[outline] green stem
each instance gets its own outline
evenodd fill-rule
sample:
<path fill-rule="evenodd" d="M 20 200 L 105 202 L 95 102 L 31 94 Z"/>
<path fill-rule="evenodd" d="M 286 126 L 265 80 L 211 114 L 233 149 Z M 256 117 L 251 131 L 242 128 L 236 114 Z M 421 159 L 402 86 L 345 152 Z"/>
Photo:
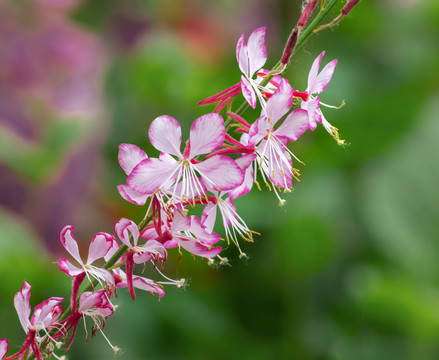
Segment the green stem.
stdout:
<path fill-rule="evenodd" d="M 310 35 L 312 35 L 313 31 L 315 30 L 322 20 L 328 13 L 336 4 L 339 0 L 332 0 L 323 8 L 320 11 L 311 23 L 300 35 L 296 44 L 296 49 L 298 49 Z"/>

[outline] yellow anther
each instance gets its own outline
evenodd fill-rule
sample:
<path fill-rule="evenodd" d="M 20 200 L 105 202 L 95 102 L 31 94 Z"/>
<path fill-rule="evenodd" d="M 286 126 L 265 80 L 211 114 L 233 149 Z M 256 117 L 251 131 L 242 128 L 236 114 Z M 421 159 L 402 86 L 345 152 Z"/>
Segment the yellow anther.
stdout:
<path fill-rule="evenodd" d="M 230 265 L 227 257 L 225 257 L 220 260 L 220 265 Z"/>
<path fill-rule="evenodd" d="M 339 133 L 337 128 L 333 126 L 331 126 L 330 130 L 330 134 L 336 141 L 339 146 L 345 146 L 349 144 L 344 140 L 339 138 Z"/>
<path fill-rule="evenodd" d="M 248 259 L 248 257 L 245 253 L 241 252 L 243 253 L 240 253 L 239 258 L 240 259 L 245 258 L 243 259 Z"/>
<path fill-rule="evenodd" d="M 215 263 L 214 259 L 210 258 L 209 260 L 208 258 L 208 265 L 210 266 L 214 266 L 215 264 Z"/>
<path fill-rule="evenodd" d="M 272 191 L 271 187 L 268 182 L 265 182 L 265 185 L 268 187 L 269 191 Z"/>
<path fill-rule="evenodd" d="M 261 188 L 259 183 L 257 183 L 259 182 L 255 180 L 254 182 L 256 185 L 259 191 L 261 191 Z"/>

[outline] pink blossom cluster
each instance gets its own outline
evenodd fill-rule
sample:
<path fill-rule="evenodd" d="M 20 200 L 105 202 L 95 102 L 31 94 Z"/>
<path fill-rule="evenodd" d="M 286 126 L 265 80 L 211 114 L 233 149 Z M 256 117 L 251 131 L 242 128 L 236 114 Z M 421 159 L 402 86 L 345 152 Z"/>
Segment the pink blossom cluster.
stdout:
<path fill-rule="evenodd" d="M 14 304 L 26 336 L 23 346 L 17 353 L 6 357 L 9 345 L 7 339 L 0 339 L 0 360 L 34 358 L 41 360 L 55 356 L 54 351 L 66 342 L 67 349 L 71 346 L 79 322 L 91 319 L 94 333 L 103 329 L 106 319 L 113 314 L 117 307 L 114 303 L 118 288 L 126 288 L 134 301 L 138 290 L 147 291 L 160 297 L 164 296 L 164 285 L 186 286 L 185 279 L 173 280 L 162 272 L 170 248 L 177 248 L 180 255 L 187 252 L 196 257 L 206 258 L 210 264 L 227 264 L 227 258 L 221 256 L 220 235 L 214 231 L 218 212 L 225 232 L 227 243 L 234 242 L 242 258 L 246 256 L 239 243 L 240 239 L 251 242 L 254 233 L 237 212 L 234 201 L 250 192 L 254 184 L 259 188 L 258 177 L 275 193 L 281 205 L 286 201 L 280 197 L 280 191 L 289 192 L 300 173 L 292 164 L 299 161 L 289 146 L 308 130 L 314 130 L 319 122 L 341 145 L 337 130 L 324 117 L 320 106 L 329 106 L 320 101 L 320 96 L 332 78 L 337 60 L 332 60 L 319 71 L 324 51 L 314 61 L 308 76 L 308 84 L 304 91 L 295 91 L 288 81 L 279 75 L 290 60 L 300 30 L 305 24 L 317 2 L 309 1 L 300 20 L 300 25 L 293 30 L 281 60 L 281 65 L 270 71 L 263 69 L 267 59 L 264 27 L 254 30 L 246 42 L 244 33 L 239 39 L 236 51 L 237 62 L 242 73 L 240 82 L 225 90 L 200 102 L 200 106 L 218 103 L 215 112 L 203 115 L 193 122 L 188 140 L 182 143 L 181 126 L 175 118 L 167 115 L 161 116 L 152 121 L 148 134 L 150 142 L 160 153 L 159 158 L 150 157 L 135 144 L 120 144 L 118 160 L 127 177 L 126 183 L 118 186 L 121 196 L 129 202 L 146 208 L 145 217 L 139 225 L 126 218 L 119 219 L 114 226 L 114 235 L 102 232 L 95 234 L 90 244 L 87 259 L 83 260 L 73 233 L 73 226 L 68 225 L 61 231 L 60 241 L 75 262 L 65 258 L 59 258 L 59 269 L 72 279 L 72 289 L 68 309 L 64 310 L 61 304 L 65 298 L 52 297 L 36 306 L 31 317 L 30 295 L 31 287 L 25 280 L 20 291 L 15 295 Z M 242 104 L 235 113 L 231 111 L 234 99 L 241 93 L 251 109 L 260 106 L 260 116 L 252 124 L 243 118 Z M 139 275 L 148 263 L 157 274 L 158 279 L 152 280 Z M 201 218 L 189 213 L 196 206 L 203 206 Z M 219 114 L 227 106 L 226 118 Z M 118 350 L 102 333 L 114 351 Z"/>

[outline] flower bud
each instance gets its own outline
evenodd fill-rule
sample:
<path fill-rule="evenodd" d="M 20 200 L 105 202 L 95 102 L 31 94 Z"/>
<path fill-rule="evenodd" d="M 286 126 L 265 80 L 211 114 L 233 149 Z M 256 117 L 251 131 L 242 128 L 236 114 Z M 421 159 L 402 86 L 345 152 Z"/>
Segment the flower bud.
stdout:
<path fill-rule="evenodd" d="M 286 45 L 284 49 L 283 54 L 280 60 L 281 64 L 286 65 L 289 63 L 291 57 L 297 42 L 298 34 L 298 29 L 296 26 L 292 31 L 287 41 Z"/>
<path fill-rule="evenodd" d="M 299 20 L 297 25 L 300 27 L 304 27 L 306 24 L 306 23 L 312 12 L 316 6 L 319 0 L 309 0 L 305 7 Z"/>
<path fill-rule="evenodd" d="M 352 9 L 360 0 L 349 0 L 346 5 L 342 8 L 341 12 L 343 15 L 344 16 L 348 14 Z"/>

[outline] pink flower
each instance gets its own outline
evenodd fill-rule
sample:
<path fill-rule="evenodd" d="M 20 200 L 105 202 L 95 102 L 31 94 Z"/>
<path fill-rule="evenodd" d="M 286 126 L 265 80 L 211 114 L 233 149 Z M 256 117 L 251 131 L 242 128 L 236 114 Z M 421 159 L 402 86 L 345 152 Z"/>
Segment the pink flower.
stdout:
<path fill-rule="evenodd" d="M 132 299 L 135 300 L 134 284 L 133 273 L 134 263 L 138 264 L 148 262 L 153 256 L 156 261 L 161 260 L 166 260 L 167 254 L 165 247 L 162 244 L 155 240 L 150 240 L 140 246 L 138 244 L 139 234 L 139 230 L 136 224 L 135 224 L 130 220 L 123 218 L 115 224 L 115 231 L 120 239 L 130 250 L 125 255 L 127 275 L 126 276 L 127 285 Z M 136 281 L 139 285 L 139 280 Z"/>
<path fill-rule="evenodd" d="M 65 248 L 75 260 L 80 264 L 79 268 L 70 263 L 66 258 L 59 258 L 59 268 L 69 276 L 74 278 L 71 301 L 72 310 L 75 310 L 76 304 L 76 299 L 79 288 L 86 275 L 91 283 L 92 282 L 90 276 L 98 280 L 101 286 L 104 287 L 106 282 L 114 286 L 114 281 L 110 272 L 104 269 L 92 265 L 95 261 L 105 256 L 116 241 L 114 237 L 106 233 L 96 233 L 90 244 L 88 257 L 86 263 L 83 262 L 80 255 L 78 245 L 72 234 L 73 226 L 68 225 L 61 231 L 60 238 L 61 242 Z"/>
<path fill-rule="evenodd" d="M 65 298 L 53 297 L 48 299 L 35 307 L 34 312 L 30 320 L 29 319 L 31 311 L 30 303 L 31 289 L 31 285 L 24 281 L 21 290 L 14 295 L 14 304 L 21 324 L 24 330 L 27 335 L 22 348 L 15 354 L 10 356 L 11 359 L 15 358 L 26 351 L 29 350 L 33 352 L 38 360 L 43 360 L 40 348 L 41 343 L 48 335 L 47 330 L 52 328 L 58 325 L 57 320 L 64 309 L 59 305 Z M 3 343 L 3 349 L 6 344 Z"/>
<path fill-rule="evenodd" d="M 309 129 L 314 130 L 317 126 L 317 122 L 322 123 L 328 133 L 335 138 L 339 145 L 343 145 L 344 141 L 339 139 L 338 129 L 332 126 L 324 117 L 320 109 L 320 105 L 331 108 L 337 108 L 336 106 L 328 105 L 321 102 L 319 96 L 314 96 L 323 92 L 329 83 L 333 75 L 337 62 L 336 58 L 330 62 L 319 72 L 321 61 L 325 53 L 325 50 L 314 60 L 308 78 L 308 85 L 306 91 L 310 98 L 301 102 L 301 108 L 307 110 L 309 115 Z"/>
<path fill-rule="evenodd" d="M 112 315 L 114 310 L 113 306 L 109 300 L 105 290 L 101 290 L 93 292 L 84 292 L 79 299 L 79 305 L 77 309 L 73 310 L 71 314 L 64 320 L 63 319 L 64 328 L 54 335 L 54 338 L 61 338 L 73 328 L 71 337 L 67 347 L 67 351 L 69 349 L 73 341 L 75 335 L 79 320 L 86 316 L 92 319 L 96 328 L 101 331 L 101 332 L 114 351 L 117 352 L 118 348 L 112 345 L 102 332 L 102 329 L 105 323 L 105 319 Z"/>
<path fill-rule="evenodd" d="M 250 35 L 246 45 L 244 38 L 246 34 L 242 34 L 237 44 L 236 55 L 239 67 L 242 73 L 241 82 L 236 84 L 229 88 L 217 94 L 203 100 L 197 105 L 205 105 L 219 102 L 214 112 L 219 112 L 222 108 L 241 92 L 246 100 L 252 108 L 256 108 L 256 96 L 264 109 L 265 101 L 263 94 L 267 89 L 260 87 L 259 82 L 263 79 L 253 79 L 255 73 L 265 64 L 267 57 L 265 42 L 265 27 L 261 27 L 253 31 Z"/>
<path fill-rule="evenodd" d="M 292 166 L 292 157 L 299 161 L 295 155 L 287 148 L 287 141 L 294 142 L 308 129 L 308 111 L 301 109 L 297 109 L 288 114 L 286 118 L 280 126 L 275 129 L 274 127 L 278 121 L 282 119 L 290 110 L 293 102 L 293 90 L 286 80 L 282 80 L 277 90 L 268 100 L 265 113 L 251 126 L 248 136 L 244 134 L 242 141 L 247 142 L 246 146 L 256 146 L 255 151 L 258 158 L 255 165 L 261 170 L 261 175 L 268 186 L 267 177 L 274 186 L 274 191 L 282 205 L 284 201 L 279 196 L 276 190 L 276 187 L 287 189 L 291 189 L 295 170 Z"/>
<path fill-rule="evenodd" d="M 246 44 L 244 40 L 244 34 L 242 34 L 237 44 L 236 54 L 239 67 L 243 74 L 241 78 L 241 88 L 245 98 L 252 108 L 256 108 L 256 97 L 258 97 L 262 106 L 265 102 L 256 82 L 253 79 L 254 74 L 266 63 L 267 55 L 265 45 L 265 27 L 261 27 L 253 31 L 250 35 Z"/>
<path fill-rule="evenodd" d="M 144 238 L 151 239 L 155 239 L 162 243 L 166 248 L 181 247 L 194 255 L 208 258 L 212 258 L 218 255 L 222 250 L 221 246 L 213 247 L 220 239 L 219 235 L 215 233 L 208 233 L 198 217 L 194 216 L 184 216 L 177 209 L 173 214 L 172 218 L 157 225 L 156 227 L 152 226 L 145 228 L 141 235 Z M 166 214 L 162 218 L 166 219 Z"/>
<path fill-rule="evenodd" d="M 206 187 L 219 190 L 231 190 L 242 183 L 244 176 L 238 165 L 229 157 L 222 155 L 217 155 L 203 161 L 194 160 L 196 156 L 210 153 L 220 148 L 223 144 L 225 136 L 224 122 L 220 115 L 212 113 L 199 117 L 191 126 L 190 138 L 183 154 L 180 150 L 181 140 L 181 128 L 177 120 L 168 116 L 162 116 L 155 119 L 151 124 L 149 131 L 149 138 L 154 147 L 164 153 L 159 160 L 149 158 L 142 161 L 134 168 L 128 177 L 127 182 L 129 187 L 138 192 L 146 194 L 151 194 L 160 189 L 169 194 L 172 202 L 181 202 L 206 196 Z M 175 160 L 171 155 L 176 156 Z"/>

